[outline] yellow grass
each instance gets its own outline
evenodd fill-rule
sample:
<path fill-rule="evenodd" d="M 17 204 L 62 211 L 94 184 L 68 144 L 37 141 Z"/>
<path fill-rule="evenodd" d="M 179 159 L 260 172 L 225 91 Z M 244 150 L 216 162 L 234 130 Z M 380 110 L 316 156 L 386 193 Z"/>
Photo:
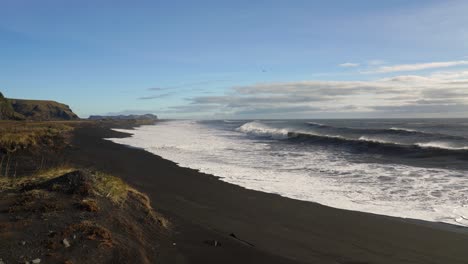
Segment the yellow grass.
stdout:
<path fill-rule="evenodd" d="M 122 204 L 127 198 L 129 190 L 133 189 L 119 178 L 108 174 L 97 172 L 96 175 L 96 181 L 93 186 L 96 192 L 100 195 L 106 197 L 116 204 Z"/>
<path fill-rule="evenodd" d="M 52 144 L 54 138 L 72 130 L 71 122 L 24 122 L 2 121 L 0 124 L 0 150 L 3 150 L 7 152 L 13 152 L 19 149 L 24 149 L 37 146 L 41 144 L 45 145 Z"/>
<path fill-rule="evenodd" d="M 150 200 L 147 195 L 142 193 L 130 186 L 121 179 L 117 177 L 101 172 L 93 172 L 95 177 L 91 177 L 91 189 L 94 194 L 110 200 L 114 204 L 118 206 L 123 206 L 127 200 L 136 200 L 141 207 L 140 208 L 146 212 L 149 220 L 160 223 L 165 228 L 169 228 L 170 224 L 168 220 L 154 211 L 150 203 Z M 63 166 L 50 169 L 44 170 L 32 175 L 24 177 L 14 178 L 0 177 L 0 192 L 16 190 L 28 185 L 39 184 L 77 170 L 75 168 L 68 166 Z"/>
<path fill-rule="evenodd" d="M 96 181 L 93 185 L 93 188 L 97 194 L 105 197 L 111 200 L 114 204 L 118 205 L 122 205 L 129 199 L 134 199 L 139 202 L 139 203 L 143 211 L 144 209 L 148 215 L 148 219 L 153 221 L 158 222 L 165 228 L 169 228 L 169 221 L 154 211 L 150 203 L 150 199 L 146 194 L 142 193 L 128 185 L 124 181 L 117 177 L 108 174 L 102 173 L 96 173 Z"/>
<path fill-rule="evenodd" d="M 15 178 L 9 177 L 0 177 L 0 191 L 5 190 L 13 190 L 26 185 L 31 184 L 35 184 L 47 181 L 48 180 L 59 177 L 67 173 L 77 170 L 69 166 L 60 166 L 62 167 L 57 167 L 45 170 L 40 171 L 32 175 L 28 176 Z"/>

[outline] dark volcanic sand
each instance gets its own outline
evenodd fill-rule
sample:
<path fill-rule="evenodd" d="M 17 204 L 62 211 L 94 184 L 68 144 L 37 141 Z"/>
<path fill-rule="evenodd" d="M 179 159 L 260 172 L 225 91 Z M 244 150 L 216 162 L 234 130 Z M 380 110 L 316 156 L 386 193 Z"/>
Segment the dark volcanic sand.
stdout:
<path fill-rule="evenodd" d="M 174 240 L 178 254 L 162 254 L 160 263 L 357 263 L 468 263 L 468 236 L 465 228 L 455 227 L 336 209 L 313 203 L 294 200 L 271 194 L 254 191 L 220 181 L 215 177 L 189 169 L 178 167 L 175 163 L 166 160 L 142 150 L 119 145 L 102 139 L 113 137 L 123 137 L 128 135 L 110 130 L 104 126 L 87 126 L 76 130 L 72 148 L 66 155 L 69 161 L 78 165 L 90 166 L 119 176 L 132 185 L 149 196 L 155 209 L 171 219 L 174 224 Z M 221 247 L 213 247 L 203 241 L 216 239 L 221 243 Z M 239 239 L 231 238 L 231 232 Z"/>

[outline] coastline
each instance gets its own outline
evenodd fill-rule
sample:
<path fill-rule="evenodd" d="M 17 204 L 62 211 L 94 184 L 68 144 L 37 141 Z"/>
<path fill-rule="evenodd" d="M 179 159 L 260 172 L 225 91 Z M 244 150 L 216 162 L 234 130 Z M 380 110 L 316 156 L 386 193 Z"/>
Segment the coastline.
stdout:
<path fill-rule="evenodd" d="M 332 208 L 309 202 L 298 201 L 277 195 L 255 191 L 221 181 L 217 177 L 179 166 L 172 162 L 140 149 L 130 148 L 103 139 L 111 137 L 125 137 L 129 134 L 112 131 L 109 126 L 91 126 L 78 127 L 74 133 L 73 148 L 66 153 L 66 159 L 79 165 L 88 166 L 117 175 L 150 197 L 155 208 L 170 217 L 176 226 L 174 238 L 178 252 L 177 263 L 240 263 L 356 263 L 463 263 L 468 258 L 466 228 L 409 219 L 397 218 Z M 220 241 L 221 247 L 210 247 L 204 241 L 214 239 Z M 229 235 L 234 233 L 237 239 Z"/>

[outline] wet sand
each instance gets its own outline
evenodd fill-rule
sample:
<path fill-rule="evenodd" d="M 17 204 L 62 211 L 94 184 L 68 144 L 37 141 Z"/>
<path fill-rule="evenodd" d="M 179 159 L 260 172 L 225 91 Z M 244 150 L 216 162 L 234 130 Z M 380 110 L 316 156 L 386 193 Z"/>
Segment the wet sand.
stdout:
<path fill-rule="evenodd" d="M 220 181 L 215 177 L 190 169 L 179 167 L 174 163 L 142 150 L 119 145 L 102 138 L 123 137 L 128 135 L 110 130 L 107 126 L 89 125 L 76 129 L 72 148 L 66 152 L 66 160 L 77 165 L 91 167 L 108 172 L 120 177 L 150 197 L 154 208 L 170 218 L 174 225 L 174 249 L 169 253 L 161 252 L 161 263 L 360 263 L 468 263 L 468 237 L 466 228 L 344 210 L 332 208 L 313 203 L 300 201 L 282 197 L 278 195 L 249 190 L 241 187 Z M 216 248 L 209 244 L 215 239 L 222 245 Z"/>

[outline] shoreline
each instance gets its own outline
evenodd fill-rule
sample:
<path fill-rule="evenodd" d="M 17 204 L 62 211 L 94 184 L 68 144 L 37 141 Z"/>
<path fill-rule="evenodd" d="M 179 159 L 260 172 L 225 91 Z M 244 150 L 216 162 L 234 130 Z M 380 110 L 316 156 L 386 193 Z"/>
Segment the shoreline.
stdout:
<path fill-rule="evenodd" d="M 250 190 L 265 193 L 277 195 L 281 197 L 298 201 L 314 203 L 320 205 L 331 208 L 355 212 L 359 212 L 400 219 L 406 221 L 410 221 L 440 229 L 468 234 L 468 226 L 463 224 L 455 224 L 456 220 L 451 218 L 452 222 L 447 221 L 447 222 L 418 218 L 407 216 L 394 215 L 371 211 L 372 210 L 364 211 L 366 210 L 351 209 L 344 207 L 340 207 L 322 203 L 318 201 L 296 198 L 293 195 L 275 192 L 264 191 L 260 189 L 250 188 L 232 181 L 224 180 L 225 177 L 216 175 L 209 172 L 205 172 L 199 169 L 181 165 L 176 161 L 168 159 L 142 147 L 129 145 L 125 143 L 116 142 L 112 139 L 117 139 L 130 137 L 135 135 L 131 132 L 142 126 L 135 126 L 127 129 L 117 128 L 111 128 L 112 131 L 128 135 L 115 138 L 105 138 L 105 140 L 130 148 L 142 150 L 168 161 L 175 163 L 178 167 L 190 169 L 202 174 L 208 175 L 230 184 Z M 153 126 L 151 125 L 142 125 L 145 126 Z"/>
<path fill-rule="evenodd" d="M 155 208 L 174 219 L 177 225 L 175 239 L 183 242 L 177 243 L 181 255 L 190 263 L 225 261 L 232 264 L 240 261 L 259 262 L 274 259 L 274 263 L 461 263 L 468 258 L 466 228 L 439 223 L 393 217 L 333 208 L 314 203 L 287 198 L 279 195 L 254 191 L 222 181 L 218 177 L 202 173 L 192 169 L 180 167 L 176 164 L 146 151 L 114 143 L 103 138 L 125 137 L 129 134 L 113 131 L 110 126 L 86 126 L 75 131 L 74 148 L 67 153 L 69 160 L 88 166 L 114 173 L 150 196 Z M 219 248 L 208 247 L 202 242 L 210 237 L 197 237 L 191 234 L 210 236 L 218 236 L 220 242 L 226 245 Z M 238 238 L 233 240 L 232 233 Z"/>

